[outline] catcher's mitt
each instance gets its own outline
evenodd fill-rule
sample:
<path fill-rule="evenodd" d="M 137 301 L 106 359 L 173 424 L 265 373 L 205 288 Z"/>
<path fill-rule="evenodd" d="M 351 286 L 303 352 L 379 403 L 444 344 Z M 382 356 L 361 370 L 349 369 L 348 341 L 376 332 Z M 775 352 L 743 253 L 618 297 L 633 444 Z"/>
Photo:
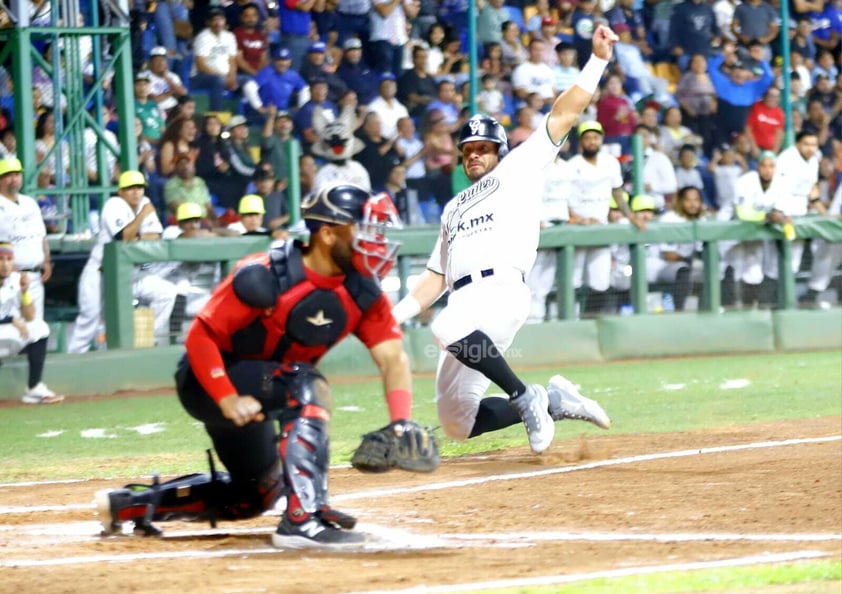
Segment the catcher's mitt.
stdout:
<path fill-rule="evenodd" d="M 352 467 L 364 472 L 380 473 L 396 468 L 417 472 L 431 472 L 439 466 L 440 460 L 437 445 L 430 430 L 422 427 L 413 421 L 406 420 L 394 422 L 378 430 L 364 435 L 361 444 L 354 453 L 351 461 Z"/>

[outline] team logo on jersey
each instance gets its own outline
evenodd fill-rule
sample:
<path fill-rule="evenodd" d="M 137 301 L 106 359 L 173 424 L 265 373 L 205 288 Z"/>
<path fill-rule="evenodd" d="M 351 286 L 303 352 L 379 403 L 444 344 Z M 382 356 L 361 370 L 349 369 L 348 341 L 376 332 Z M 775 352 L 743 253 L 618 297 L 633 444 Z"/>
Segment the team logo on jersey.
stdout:
<path fill-rule="evenodd" d="M 494 213 L 489 213 L 485 214 L 482 214 L 477 217 L 475 217 L 460 219 L 455 230 L 458 232 L 463 232 L 493 223 L 493 219 Z"/>
<path fill-rule="evenodd" d="M 469 187 L 458 194 L 456 198 L 458 208 L 471 202 L 471 208 L 479 202 L 487 197 L 497 190 L 500 184 L 499 179 L 493 176 L 485 176 Z"/>
<path fill-rule="evenodd" d="M 324 310 L 319 310 L 315 316 L 309 316 L 306 318 L 308 322 L 315 326 L 319 327 L 328 325 L 334 322 L 333 320 L 325 317 Z"/>

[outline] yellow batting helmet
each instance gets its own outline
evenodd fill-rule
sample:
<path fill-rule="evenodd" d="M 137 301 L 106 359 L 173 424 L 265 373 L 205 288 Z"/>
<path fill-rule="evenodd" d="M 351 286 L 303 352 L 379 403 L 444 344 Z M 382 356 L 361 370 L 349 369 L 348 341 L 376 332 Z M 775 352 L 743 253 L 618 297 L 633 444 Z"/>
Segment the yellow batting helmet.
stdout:
<path fill-rule="evenodd" d="M 598 121 L 594 120 L 590 120 L 582 122 L 578 127 L 576 132 L 580 138 L 585 132 L 592 131 L 604 136 L 604 130 L 602 125 Z"/>
<path fill-rule="evenodd" d="M 119 178 L 118 187 L 121 190 L 127 188 L 139 186 L 147 187 L 147 183 L 144 175 L 139 171 L 129 170 L 122 173 Z"/>
<path fill-rule="evenodd" d="M 14 157 L 7 157 L 7 158 L 0 160 L 0 177 L 11 173 L 21 173 L 23 170 L 22 165 L 20 160 Z"/>
<path fill-rule="evenodd" d="M 634 197 L 631 204 L 631 210 L 635 212 L 649 210 L 656 211 L 656 203 L 654 198 L 647 194 L 639 194 Z"/>
<path fill-rule="evenodd" d="M 204 210 L 201 205 L 191 202 L 186 202 L 179 205 L 176 214 L 176 218 L 178 222 L 193 219 L 201 219 L 204 215 Z"/>
<path fill-rule="evenodd" d="M 265 212 L 264 202 L 261 196 L 254 194 L 249 194 L 242 197 L 239 203 L 238 212 L 240 215 L 247 214 L 264 214 Z"/>

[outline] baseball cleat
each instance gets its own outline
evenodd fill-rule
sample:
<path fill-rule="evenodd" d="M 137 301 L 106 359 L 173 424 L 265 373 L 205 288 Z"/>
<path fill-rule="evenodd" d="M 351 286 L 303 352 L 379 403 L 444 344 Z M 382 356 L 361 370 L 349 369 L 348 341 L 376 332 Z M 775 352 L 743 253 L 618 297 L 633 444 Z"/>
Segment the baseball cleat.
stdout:
<path fill-rule="evenodd" d="M 549 412 L 553 420 L 557 421 L 567 419 L 587 421 L 603 429 L 609 429 L 612 421 L 597 402 L 581 395 L 575 385 L 561 375 L 555 375 L 549 381 L 547 392 L 549 400 Z"/>
<path fill-rule="evenodd" d="M 550 445 L 554 437 L 555 427 L 553 420 L 548 411 L 549 403 L 547 391 L 543 386 L 536 384 L 530 384 L 524 393 L 510 400 L 510 404 L 518 413 L 521 418 L 526 429 L 531 449 L 535 453 L 541 453 Z"/>
<path fill-rule="evenodd" d="M 272 543 L 275 548 L 306 548 L 333 547 L 363 544 L 367 540 L 364 533 L 345 530 L 336 527 L 331 523 L 322 519 L 319 515 L 314 514 L 301 524 L 293 523 L 285 514 L 272 537 Z"/>

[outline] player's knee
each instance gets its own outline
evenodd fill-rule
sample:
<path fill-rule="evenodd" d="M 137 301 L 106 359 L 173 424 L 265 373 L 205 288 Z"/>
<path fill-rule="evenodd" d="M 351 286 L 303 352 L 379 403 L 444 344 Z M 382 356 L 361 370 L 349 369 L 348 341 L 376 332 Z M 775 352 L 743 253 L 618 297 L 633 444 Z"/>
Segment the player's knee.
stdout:
<path fill-rule="evenodd" d="M 293 408 L 302 409 L 309 404 L 323 409 L 329 412 L 332 407 L 332 393 L 329 385 L 323 375 L 312 365 L 304 364 L 293 364 L 285 366 L 281 378 L 288 392 L 287 397 L 288 404 Z"/>
<path fill-rule="evenodd" d="M 442 429 L 449 438 L 460 441 L 466 440 L 470 435 L 473 425 L 473 423 L 454 421 L 450 422 L 442 422 Z"/>

